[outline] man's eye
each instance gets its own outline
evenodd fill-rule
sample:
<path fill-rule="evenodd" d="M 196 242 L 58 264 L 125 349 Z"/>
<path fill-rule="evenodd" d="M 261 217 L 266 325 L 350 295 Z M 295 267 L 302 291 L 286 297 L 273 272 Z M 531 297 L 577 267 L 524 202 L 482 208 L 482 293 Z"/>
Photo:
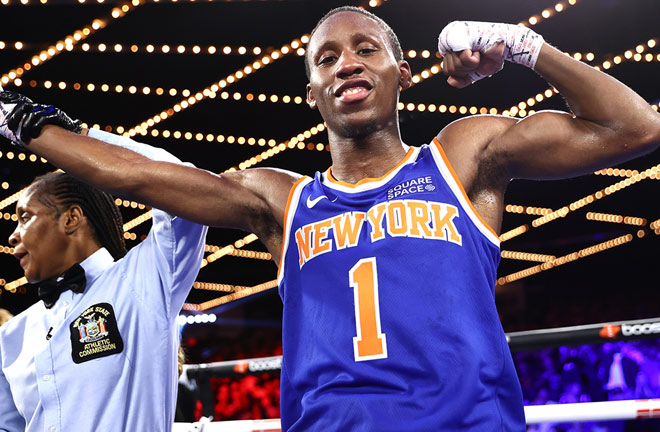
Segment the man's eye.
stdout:
<path fill-rule="evenodd" d="M 321 58 L 320 58 L 318 62 L 318 65 L 322 65 L 331 63 L 334 61 L 335 57 L 333 56 L 326 56 Z"/>
<path fill-rule="evenodd" d="M 374 48 L 362 48 L 358 51 L 360 55 L 361 54 L 365 55 L 366 54 L 370 54 L 376 51 L 376 49 Z"/>

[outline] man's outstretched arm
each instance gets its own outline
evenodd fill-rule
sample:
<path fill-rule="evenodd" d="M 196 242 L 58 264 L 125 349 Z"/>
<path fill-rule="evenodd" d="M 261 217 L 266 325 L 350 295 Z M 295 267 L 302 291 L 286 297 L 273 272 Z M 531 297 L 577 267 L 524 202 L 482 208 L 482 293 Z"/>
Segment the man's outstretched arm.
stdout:
<path fill-rule="evenodd" d="M 281 226 L 289 189 L 299 176 L 288 172 L 272 169 L 255 169 L 222 174 L 217 174 L 204 170 L 170 162 L 155 161 L 125 148 L 109 144 L 90 137 L 68 131 L 56 126 L 46 125 L 40 135 L 29 142 L 28 149 L 45 158 L 54 165 L 102 190 L 158 208 L 192 221 L 207 225 L 240 229 L 256 233 L 273 253 L 279 254 L 277 238 L 281 236 Z"/>
<path fill-rule="evenodd" d="M 189 166 L 182 165 L 178 159 L 164 150 L 136 142 L 128 138 L 99 131 L 91 131 L 88 137 L 82 129 L 80 121 L 72 119 L 54 106 L 39 104 L 20 94 L 0 90 L 0 134 L 16 145 L 20 145 L 45 158 L 58 167 L 94 186 L 119 196 L 141 202 L 198 223 L 214 226 L 235 228 L 256 233 L 277 259 L 281 250 L 282 223 L 289 190 L 300 175 L 276 169 L 255 169 L 219 175 Z"/>

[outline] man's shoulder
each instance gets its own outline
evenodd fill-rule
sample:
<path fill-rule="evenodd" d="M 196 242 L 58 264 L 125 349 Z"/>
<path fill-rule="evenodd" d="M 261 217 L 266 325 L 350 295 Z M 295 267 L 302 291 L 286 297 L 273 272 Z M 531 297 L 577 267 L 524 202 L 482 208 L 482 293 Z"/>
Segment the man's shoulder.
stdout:
<path fill-rule="evenodd" d="M 519 121 L 520 120 L 506 116 L 485 114 L 470 116 L 455 120 L 447 125 L 438 133 L 436 137 L 445 147 L 450 146 L 462 146 L 469 145 L 473 143 L 488 143 Z"/>
<path fill-rule="evenodd" d="M 262 181 L 263 180 L 273 181 L 277 182 L 274 186 L 281 186 L 287 189 L 287 190 L 301 178 L 305 176 L 304 175 L 291 171 L 273 167 L 267 167 L 261 168 L 254 168 L 243 171 L 246 178 Z"/>

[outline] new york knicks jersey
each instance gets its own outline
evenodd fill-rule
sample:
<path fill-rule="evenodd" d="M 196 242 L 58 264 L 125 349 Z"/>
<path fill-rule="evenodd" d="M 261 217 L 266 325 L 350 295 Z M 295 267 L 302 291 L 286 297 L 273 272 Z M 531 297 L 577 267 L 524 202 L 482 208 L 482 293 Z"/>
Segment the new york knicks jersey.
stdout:
<path fill-rule="evenodd" d="M 301 179 L 291 190 L 286 214 L 282 256 L 278 275 L 280 294 L 284 304 L 283 331 L 283 362 L 281 376 L 281 414 L 283 431 L 525 431 L 525 424 L 520 386 L 494 302 L 494 288 L 499 257 L 499 237 L 477 216 L 437 141 L 421 147 L 410 147 L 404 159 L 382 178 L 363 180 L 354 185 L 335 181 L 330 171 Z"/>

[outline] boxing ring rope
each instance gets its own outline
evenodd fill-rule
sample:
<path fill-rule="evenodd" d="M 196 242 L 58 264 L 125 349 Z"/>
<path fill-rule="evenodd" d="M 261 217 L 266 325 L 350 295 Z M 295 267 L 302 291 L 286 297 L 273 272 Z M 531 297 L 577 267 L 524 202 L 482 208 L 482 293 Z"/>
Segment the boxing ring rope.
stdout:
<path fill-rule="evenodd" d="M 527 351 L 563 346 L 594 344 L 652 338 L 660 338 L 660 318 L 648 318 L 650 319 L 620 321 L 577 326 L 506 333 L 506 338 L 512 352 Z M 660 399 L 647 399 L 643 400 L 632 400 L 524 406 L 527 424 L 566 422 L 625 420 L 660 418 Z M 205 381 L 212 377 L 236 377 L 281 371 L 282 356 L 267 357 L 199 364 L 184 365 L 184 372 L 189 380 L 195 379 Z M 210 422 L 209 418 L 203 418 L 199 423 L 175 423 L 174 432 L 215 431 L 243 432 L 252 431 L 280 431 L 280 419 Z"/>
<path fill-rule="evenodd" d="M 601 421 L 628 420 L 656 418 L 660 418 L 660 399 L 649 399 L 647 400 L 632 400 L 546 405 L 530 406 L 524 407 L 527 424 Z M 277 432 L 281 431 L 280 419 L 252 420 L 226 421 L 211 423 L 207 418 L 199 422 L 191 424 L 187 423 L 174 423 L 173 432 L 257 432 Z"/>

